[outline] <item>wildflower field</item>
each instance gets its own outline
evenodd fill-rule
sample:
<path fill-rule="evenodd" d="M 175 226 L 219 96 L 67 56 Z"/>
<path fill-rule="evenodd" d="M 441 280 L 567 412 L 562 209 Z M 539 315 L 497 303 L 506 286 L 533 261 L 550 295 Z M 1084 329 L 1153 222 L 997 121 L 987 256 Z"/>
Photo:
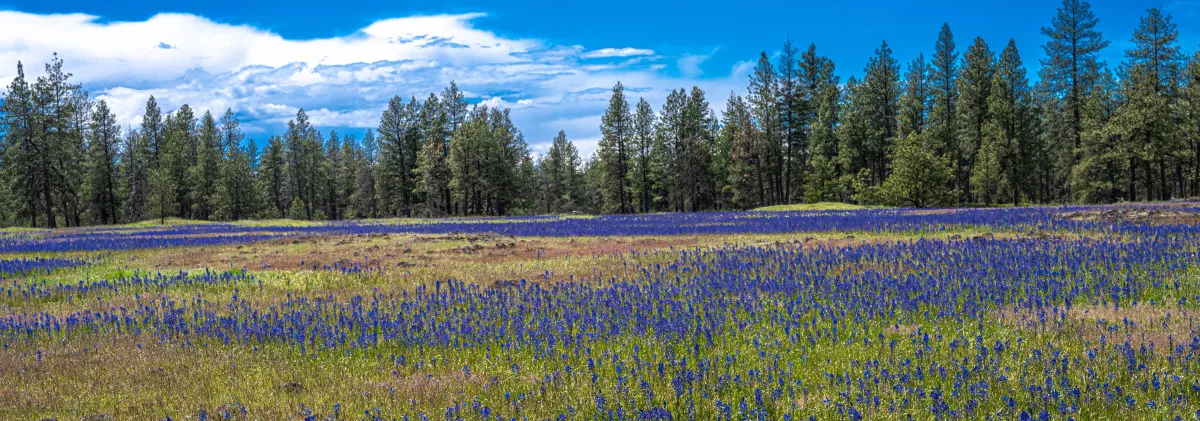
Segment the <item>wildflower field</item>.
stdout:
<path fill-rule="evenodd" d="M 1101 207 L 1039 207 L 940 210 L 866 209 L 761 212 L 367 221 L 338 223 L 152 224 L 89 229 L 0 231 L 0 419 L 176 420 L 377 419 L 440 420 L 707 419 L 1196 419 L 1200 413 L 1200 204 L 1175 202 Z"/>

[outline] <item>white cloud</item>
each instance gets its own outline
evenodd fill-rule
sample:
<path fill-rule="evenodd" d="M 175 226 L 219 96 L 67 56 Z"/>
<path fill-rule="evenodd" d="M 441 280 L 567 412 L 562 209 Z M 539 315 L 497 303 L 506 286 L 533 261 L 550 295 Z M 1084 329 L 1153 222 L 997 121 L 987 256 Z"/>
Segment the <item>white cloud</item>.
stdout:
<path fill-rule="evenodd" d="M 716 46 L 710 53 L 704 54 L 686 54 L 677 60 L 677 66 L 683 75 L 690 78 L 696 78 L 703 74 L 703 70 L 699 67 L 719 51 L 720 46 Z"/>
<path fill-rule="evenodd" d="M 713 54 L 676 57 L 683 78 L 668 76 L 655 51 L 630 47 L 589 49 L 540 40 L 510 38 L 473 26 L 472 21 L 483 14 L 419 16 L 380 20 L 348 36 L 295 41 L 256 27 L 218 23 L 197 15 L 161 14 L 139 22 L 106 22 L 85 14 L 43 15 L 0 10 L 0 82 L 6 84 L 15 75 L 16 61 L 24 61 L 28 77 L 37 76 L 54 51 L 65 60 L 65 67 L 98 98 L 106 100 L 123 124 L 139 126 L 145 102 L 152 94 L 166 111 L 188 103 L 200 115 L 207 109 L 218 115 L 229 107 L 239 114 L 248 134 L 262 142 L 267 135 L 277 134 L 298 109 L 305 109 L 316 126 L 324 128 L 367 128 L 377 125 L 380 112 L 393 95 L 421 100 L 455 81 L 472 102 L 511 108 L 514 119 L 536 151 L 561 129 L 578 142 L 583 156 L 590 154 L 599 135 L 598 124 L 614 83 L 623 82 L 632 105 L 643 96 L 658 110 L 670 89 L 697 85 L 709 92 L 709 102 L 719 110 L 729 90 L 744 90 L 746 77 L 737 66 L 731 75 L 700 79 L 702 63 Z"/>
<path fill-rule="evenodd" d="M 651 56 L 655 54 L 654 50 L 633 48 L 625 47 L 627 48 L 605 48 L 589 51 L 581 55 L 582 58 L 601 58 L 624 57 L 647 56 Z"/>

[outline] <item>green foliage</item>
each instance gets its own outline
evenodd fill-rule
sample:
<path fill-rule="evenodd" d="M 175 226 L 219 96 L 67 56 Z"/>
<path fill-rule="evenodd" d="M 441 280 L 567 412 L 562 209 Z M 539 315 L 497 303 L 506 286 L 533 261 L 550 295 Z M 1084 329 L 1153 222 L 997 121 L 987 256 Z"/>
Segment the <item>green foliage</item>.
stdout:
<path fill-rule="evenodd" d="M 308 220 L 308 206 L 298 197 L 293 199 L 287 214 L 288 219 L 297 220 Z"/>
<path fill-rule="evenodd" d="M 951 191 L 938 187 L 949 185 L 953 174 L 945 157 L 939 156 L 930 148 L 927 134 L 911 134 L 898 141 L 892 164 L 892 176 L 878 189 L 876 199 L 885 204 L 896 206 L 925 207 L 936 206 L 945 206 L 953 203 L 953 195 Z"/>
<path fill-rule="evenodd" d="M 623 85 L 619 82 L 613 88 L 608 108 L 603 116 L 600 129 L 602 136 L 598 144 L 597 154 L 603 173 L 603 186 L 604 208 L 605 212 L 628 213 L 634 210 L 631 204 L 630 171 L 630 145 L 633 132 L 633 123 L 628 103 L 625 98 Z"/>

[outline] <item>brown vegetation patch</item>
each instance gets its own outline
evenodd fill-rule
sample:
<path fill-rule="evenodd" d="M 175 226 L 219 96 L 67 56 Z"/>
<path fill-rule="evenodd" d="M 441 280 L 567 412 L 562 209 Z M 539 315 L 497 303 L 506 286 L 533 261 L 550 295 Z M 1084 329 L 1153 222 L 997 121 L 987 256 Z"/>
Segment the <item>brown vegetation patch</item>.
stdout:
<path fill-rule="evenodd" d="M 1184 211 L 1141 208 L 1131 208 L 1115 207 L 1110 209 L 1067 212 L 1058 214 L 1063 218 L 1076 221 L 1091 222 L 1154 224 L 1193 224 L 1200 223 L 1200 213 Z"/>
<path fill-rule="evenodd" d="M 1148 345 L 1173 346 L 1196 335 L 1197 314 L 1185 310 L 1148 305 L 1124 307 L 1089 305 L 1073 307 L 1069 310 L 1061 308 L 1046 308 L 1038 310 L 1003 311 L 1001 317 L 1003 322 L 1023 328 L 1072 335 L 1080 339 L 1095 342 L 1103 337 L 1108 343 L 1129 341 L 1134 346 Z"/>
<path fill-rule="evenodd" d="M 940 208 L 938 209 L 919 209 L 906 211 L 905 213 L 909 215 L 919 216 L 924 215 L 936 215 L 951 214 L 955 213 L 959 211 L 959 209 L 949 208 Z"/>

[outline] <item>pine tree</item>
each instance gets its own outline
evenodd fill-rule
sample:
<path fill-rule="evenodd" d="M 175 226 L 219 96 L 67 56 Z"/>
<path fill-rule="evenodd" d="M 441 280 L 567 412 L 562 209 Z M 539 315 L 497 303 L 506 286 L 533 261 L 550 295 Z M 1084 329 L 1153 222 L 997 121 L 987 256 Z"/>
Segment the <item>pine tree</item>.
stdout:
<path fill-rule="evenodd" d="M 206 111 L 200 122 L 198 134 L 199 141 L 197 150 L 195 154 L 197 158 L 194 165 L 190 169 L 190 176 L 194 184 L 191 201 L 193 209 L 191 213 L 197 219 L 206 220 L 210 219 L 218 205 L 217 189 L 220 184 L 221 147 L 222 139 L 216 121 L 210 112 Z"/>
<path fill-rule="evenodd" d="M 240 122 L 231 109 L 227 109 L 221 120 L 220 132 L 221 138 L 219 151 L 223 161 L 219 169 L 219 181 L 216 191 L 215 211 L 220 219 L 237 220 L 253 216 L 258 210 L 257 194 L 254 188 L 254 163 L 250 152 L 253 148 L 243 145 L 244 133 L 240 128 Z"/>
<path fill-rule="evenodd" d="M 1173 190 L 1168 175 L 1177 151 L 1182 148 L 1178 134 L 1177 114 L 1183 56 L 1177 42 L 1178 32 L 1169 14 L 1165 15 L 1158 8 L 1151 8 L 1141 20 L 1133 36 L 1134 48 L 1127 51 L 1122 80 L 1122 96 L 1125 100 L 1118 111 L 1121 129 L 1129 136 L 1125 139 L 1133 145 L 1130 166 L 1131 174 L 1141 173 L 1130 182 L 1141 180 L 1145 199 L 1164 200 L 1172 198 Z"/>
<path fill-rule="evenodd" d="M 280 218 L 286 215 L 291 201 L 289 191 L 290 187 L 287 178 L 287 157 L 286 146 L 280 137 L 271 136 L 263 150 L 261 161 L 259 168 L 257 180 L 264 198 L 267 203 L 264 209 L 264 217 L 271 218 Z"/>
<path fill-rule="evenodd" d="M 804 113 L 803 120 L 808 129 L 803 133 L 804 139 L 801 153 L 803 177 L 793 177 L 790 201 L 799 201 L 802 195 L 804 200 L 811 200 L 810 187 L 824 186 L 832 179 L 837 178 L 836 169 L 832 162 L 832 157 L 836 156 L 836 141 L 833 137 L 833 128 L 836 124 L 836 109 L 838 77 L 834 75 L 835 66 L 831 59 L 817 55 L 815 44 L 810 44 L 808 50 L 802 55 L 800 67 Z M 823 196 L 825 187 L 821 187 L 819 195 Z M 832 91 L 832 103 L 826 104 L 830 97 Z"/>
<path fill-rule="evenodd" d="M 86 184 L 87 190 L 86 198 L 91 204 L 95 220 L 103 224 L 115 224 L 119 218 L 119 212 L 117 160 L 121 129 L 106 102 L 102 100 L 97 103 L 90 126 L 88 146 L 88 175 Z"/>
<path fill-rule="evenodd" d="M 653 208 L 656 198 L 663 194 L 655 188 L 656 181 L 662 177 L 662 169 L 659 164 L 661 160 L 656 157 L 656 153 L 661 153 L 655 147 L 655 133 L 656 117 L 652 108 L 644 98 L 640 98 L 633 118 L 632 139 L 633 164 L 632 169 L 632 191 L 638 204 L 637 211 L 645 213 L 650 212 Z"/>
<path fill-rule="evenodd" d="M 483 158 L 482 154 L 484 144 L 491 133 L 487 123 L 488 107 L 478 104 L 472 111 L 470 115 L 453 133 L 450 143 L 450 151 L 448 157 L 448 163 L 451 170 L 451 176 L 450 189 L 458 199 L 458 209 L 462 215 L 482 213 L 484 197 L 482 172 Z"/>
<path fill-rule="evenodd" d="M 604 184 L 605 210 L 609 212 L 628 213 L 632 211 L 630 196 L 630 145 L 633 132 L 633 123 L 628 103 L 625 98 L 623 85 L 619 82 L 613 87 L 608 108 L 603 116 L 600 128 L 602 136 L 599 142 L 597 151 L 604 173 Z"/>
<path fill-rule="evenodd" d="M 373 218 L 377 216 L 375 184 L 376 184 L 374 175 L 375 165 L 374 151 L 376 150 L 375 134 L 369 128 L 364 136 L 354 163 L 353 191 L 350 196 L 351 207 L 355 218 Z"/>
<path fill-rule="evenodd" d="M 6 186 L 7 190 L 21 199 L 15 199 L 16 213 L 27 216 L 31 227 L 39 227 L 39 219 L 43 204 L 41 197 L 44 172 L 41 168 L 41 159 L 38 152 L 43 149 L 38 138 L 39 125 L 35 112 L 35 107 L 32 89 L 26 80 L 22 63 L 18 62 L 17 75 L 10 84 L 4 96 L 0 111 L 5 129 L 3 161 L 7 175 Z"/>
<path fill-rule="evenodd" d="M 45 67 L 45 75 L 37 78 L 27 96 L 17 95 L 18 107 L 23 108 L 28 104 L 30 108 L 20 110 L 17 118 L 32 120 L 18 123 L 31 129 L 22 139 L 27 143 L 17 148 L 29 154 L 22 156 L 32 165 L 26 165 L 30 173 L 27 178 L 28 183 L 17 183 L 12 189 L 20 196 L 38 195 L 41 201 L 39 208 L 44 214 L 47 228 L 58 227 L 58 217 L 62 216 L 64 223 L 74 226 L 79 224 L 78 204 L 80 195 L 76 188 L 82 184 L 79 167 L 83 157 L 82 142 L 83 133 L 76 124 L 77 113 L 81 112 L 75 97 L 83 94 L 79 85 L 69 83 L 71 75 L 63 70 L 63 61 L 56 56 Z"/>
<path fill-rule="evenodd" d="M 453 80 L 450 85 L 442 91 L 439 102 L 441 109 L 442 118 L 445 124 L 444 129 L 441 133 L 443 137 L 443 144 L 441 149 L 447 165 L 444 172 L 449 173 L 449 155 L 452 149 L 450 143 L 454 134 L 465 122 L 468 116 L 468 104 L 463 95 Z M 444 207 L 448 213 L 454 213 L 455 206 L 448 181 L 444 189 Z M 465 209 L 460 210 L 465 214 Z M 460 207 L 466 204 L 459 204 Z"/>
<path fill-rule="evenodd" d="M 927 139 L 929 133 L 918 134 L 914 133 L 899 139 L 891 166 L 892 174 L 879 189 L 880 199 L 889 205 L 919 207 L 944 206 L 953 202 L 951 193 L 943 189 L 932 189 L 928 186 L 948 185 L 953 175 L 945 159 L 929 147 L 931 141 Z"/>
<path fill-rule="evenodd" d="M 783 44 L 776 69 L 778 85 L 777 104 L 779 115 L 778 121 L 782 139 L 781 157 L 782 161 L 782 183 L 781 200 L 786 203 L 792 200 L 794 190 L 798 190 L 803 181 L 804 176 L 803 172 L 807 164 L 807 138 L 806 133 L 808 120 L 805 86 L 801 78 L 806 74 L 799 66 L 796 56 L 798 52 L 789 36 Z M 720 164 L 714 163 L 714 172 L 719 171 Z M 716 150 L 726 152 L 728 148 L 724 147 Z M 724 181 L 725 177 L 717 175 L 717 179 Z M 797 182 L 793 189 L 793 180 Z"/>
<path fill-rule="evenodd" d="M 1098 58 L 1099 52 L 1109 45 L 1109 41 L 1104 40 L 1101 32 L 1096 30 L 1099 20 L 1093 15 L 1089 2 L 1080 0 L 1064 0 L 1049 27 L 1042 27 L 1041 33 L 1050 38 L 1043 46 L 1046 58 L 1042 59 L 1040 75 L 1048 92 L 1063 101 L 1057 103 L 1066 117 L 1065 135 L 1070 136 L 1069 140 L 1052 139 L 1051 143 L 1072 150 L 1080 147 L 1083 100 L 1089 96 L 1097 80 L 1102 63 Z M 1069 167 L 1075 163 L 1074 154 L 1066 154 L 1070 161 L 1063 164 Z"/>
<path fill-rule="evenodd" d="M 840 90 L 836 84 L 831 84 L 825 87 L 825 92 L 819 97 L 820 101 L 817 107 L 817 113 L 813 123 L 810 143 L 811 151 L 811 169 L 805 187 L 805 201 L 812 203 L 826 201 L 838 201 L 845 200 L 844 193 L 839 180 L 841 173 L 841 162 L 838 158 L 839 154 L 838 148 L 839 144 L 836 128 L 838 124 L 838 106 L 840 99 Z"/>
<path fill-rule="evenodd" d="M 1189 196 L 1194 197 L 1200 195 L 1200 50 L 1192 56 L 1187 66 L 1186 76 L 1183 113 L 1185 117 L 1182 131 L 1188 147 L 1188 159 L 1191 164 L 1191 175 Z"/>
<path fill-rule="evenodd" d="M 1071 176 L 1072 191 L 1077 201 L 1084 203 L 1113 203 L 1124 196 L 1124 177 L 1126 173 L 1129 153 L 1123 134 L 1113 120 L 1118 110 L 1117 91 L 1116 83 L 1108 72 L 1102 70 L 1100 79 L 1093 87 L 1082 109 L 1081 118 L 1082 140 L 1077 154 L 1080 159 L 1072 169 Z"/>
<path fill-rule="evenodd" d="M 338 220 L 342 219 L 345 205 L 341 200 L 338 182 L 338 175 L 344 156 L 342 149 L 342 139 L 335 131 L 331 130 L 329 136 L 325 141 L 323 149 L 324 153 L 323 166 L 323 194 L 324 212 L 327 219 Z"/>
<path fill-rule="evenodd" d="M 175 187 L 176 191 L 173 195 L 159 194 L 160 198 L 167 197 L 178 202 L 169 206 L 158 206 L 160 210 L 166 208 L 174 209 L 178 217 L 187 218 L 191 216 L 193 200 L 192 192 L 193 182 L 190 169 L 193 163 L 197 162 L 198 141 L 197 126 L 196 120 L 193 112 L 189 106 L 185 104 L 178 110 L 168 115 L 164 120 L 164 131 L 162 140 L 159 147 L 159 169 L 165 169 L 172 178 L 170 185 Z"/>
<path fill-rule="evenodd" d="M 930 100 L 933 88 L 930 84 L 929 76 L 930 70 L 928 64 L 924 61 L 924 55 L 920 55 L 911 62 L 904 83 L 904 91 L 901 101 L 901 109 L 899 117 L 899 134 L 903 136 L 912 133 L 920 133 L 924 131 L 928 124 L 930 109 Z"/>
<path fill-rule="evenodd" d="M 447 134 L 447 103 L 440 100 L 438 96 L 431 94 L 424 103 L 418 118 L 422 134 L 420 149 L 417 161 L 416 187 L 425 199 L 425 213 L 433 216 L 450 214 L 452 210 L 448 199 L 449 195 L 450 170 L 447 163 L 448 145 L 445 140 L 449 138 Z"/>
<path fill-rule="evenodd" d="M 150 182 L 151 170 L 149 166 L 150 151 L 141 133 L 131 129 L 127 133 L 124 140 L 120 162 L 122 181 L 122 196 L 125 200 L 122 212 L 123 220 L 127 222 L 134 222 L 149 219 L 150 199 Z"/>
<path fill-rule="evenodd" d="M 1020 204 L 1023 186 L 1028 185 L 1027 176 L 1031 169 L 1029 163 L 1036 159 L 1040 152 L 1036 147 L 1033 110 L 1030 104 L 1030 86 L 1014 40 L 1010 40 L 1003 51 L 996 65 L 990 90 L 988 120 L 985 130 L 985 142 L 990 141 L 996 143 L 988 153 L 995 154 L 988 159 L 994 159 L 1001 168 L 1003 181 L 999 184 L 1009 187 L 1009 191 L 1005 192 L 1013 204 Z M 986 204 L 994 195 L 993 193 L 984 198 Z"/>
<path fill-rule="evenodd" d="M 148 158 L 148 165 L 151 170 L 156 170 L 160 165 L 160 158 L 163 140 L 163 134 L 164 130 L 162 113 L 153 94 L 147 101 L 142 122 L 141 132 L 142 140 L 149 153 Z"/>
<path fill-rule="evenodd" d="M 559 213 L 577 210 L 579 206 L 579 167 L 581 163 L 578 151 L 574 145 L 568 140 L 565 131 L 560 131 L 553 141 L 541 166 L 544 174 L 545 204 L 544 212 L 549 213 Z"/>
<path fill-rule="evenodd" d="M 994 56 L 988 45 L 981 37 L 977 37 L 963 57 L 963 66 L 957 81 L 959 93 L 958 109 L 958 154 L 955 161 L 962 170 L 961 174 L 968 177 L 973 174 L 975 161 L 983 144 L 985 124 L 988 120 L 988 104 L 994 69 Z M 965 192 L 964 201 L 973 200 L 976 196 L 973 188 Z M 970 186 L 969 180 L 960 180 L 959 186 Z"/>
<path fill-rule="evenodd" d="M 713 147 L 716 134 L 717 120 L 710 109 L 704 93 L 699 87 L 694 86 L 686 95 L 686 101 L 681 111 L 675 146 L 676 169 L 680 172 L 677 186 L 680 196 L 679 208 L 692 212 L 713 208 L 716 184 L 712 171 Z"/>
<path fill-rule="evenodd" d="M 378 130 L 380 145 L 378 191 L 387 214 L 411 216 L 412 192 L 416 187 L 412 178 L 416 162 L 416 155 L 411 147 L 415 141 L 414 132 L 419 129 L 416 112 L 420 105 L 411 100 L 406 106 L 401 97 L 397 96 L 392 98 L 380 121 Z"/>
<path fill-rule="evenodd" d="M 859 203 L 870 202 L 867 191 L 872 179 L 871 168 L 866 148 L 872 133 L 869 123 L 868 111 L 870 104 L 865 85 L 852 75 L 848 80 L 841 98 L 839 119 L 840 123 L 836 129 L 838 146 L 837 151 L 837 162 L 842 168 L 838 183 L 845 187 L 845 195 L 853 201 Z"/>
<path fill-rule="evenodd" d="M 730 146 L 730 163 L 727 173 L 730 202 L 734 208 L 745 209 L 757 207 L 762 203 L 762 198 L 758 196 L 757 179 L 758 159 L 755 140 L 756 136 L 750 114 L 749 107 L 743 98 L 732 92 L 723 115 L 721 135 Z"/>
<path fill-rule="evenodd" d="M 762 52 L 750 80 L 747 99 L 756 125 L 756 131 L 759 135 L 757 148 L 759 152 L 762 175 L 766 183 L 764 197 L 769 204 L 782 204 L 787 199 L 783 196 L 784 184 L 783 176 L 784 170 L 784 138 L 780 124 L 779 85 L 775 72 L 765 52 Z"/>
<path fill-rule="evenodd" d="M 151 216 L 159 219 L 161 223 L 165 223 L 167 217 L 177 215 L 179 204 L 176 196 L 178 188 L 175 184 L 176 179 L 169 166 L 162 166 L 153 170 L 150 177 L 150 190 Z"/>
<path fill-rule="evenodd" d="M 956 51 L 956 46 L 949 23 L 943 23 L 936 44 L 929 71 L 932 98 L 929 118 L 930 144 L 936 154 L 947 157 L 950 161 L 954 177 L 950 185 L 943 188 L 966 192 L 968 187 L 961 182 L 967 178 L 957 160 L 961 156 L 958 138 L 958 107 L 959 95 L 957 81 L 959 70 L 959 55 Z"/>
<path fill-rule="evenodd" d="M 870 176 L 870 185 L 875 186 L 881 184 L 889 174 L 889 152 L 892 143 L 897 134 L 897 120 L 899 112 L 899 100 L 900 88 L 898 63 L 892 56 L 892 51 L 885 40 L 870 60 L 865 70 L 866 75 L 858 95 L 863 101 L 863 110 L 868 132 L 864 140 L 862 154 L 866 161 Z"/>

